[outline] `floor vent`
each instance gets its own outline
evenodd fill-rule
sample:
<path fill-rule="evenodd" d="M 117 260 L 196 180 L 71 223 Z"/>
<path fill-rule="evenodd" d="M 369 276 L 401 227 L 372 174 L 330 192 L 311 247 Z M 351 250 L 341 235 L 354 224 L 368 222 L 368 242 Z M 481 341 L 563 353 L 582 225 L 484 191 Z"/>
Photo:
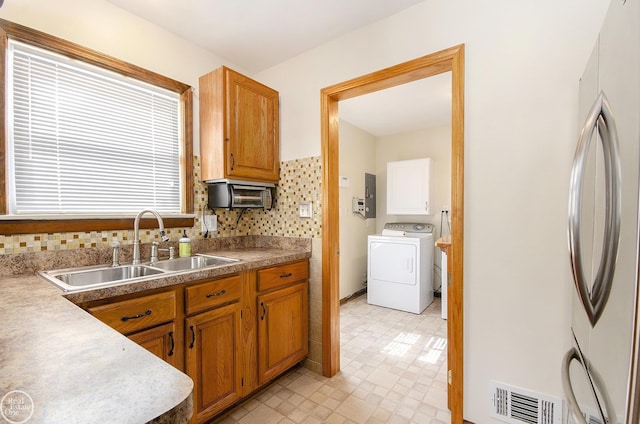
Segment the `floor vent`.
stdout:
<path fill-rule="evenodd" d="M 562 401 L 561 399 L 519 388 L 502 383 L 491 381 L 490 386 L 491 417 L 504 422 L 512 424 L 562 424 Z"/>

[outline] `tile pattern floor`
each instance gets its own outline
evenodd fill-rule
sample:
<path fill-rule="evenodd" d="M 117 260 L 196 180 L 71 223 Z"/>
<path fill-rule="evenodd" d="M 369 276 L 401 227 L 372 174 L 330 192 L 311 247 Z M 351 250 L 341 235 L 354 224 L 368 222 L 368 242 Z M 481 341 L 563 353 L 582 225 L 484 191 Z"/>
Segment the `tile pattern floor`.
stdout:
<path fill-rule="evenodd" d="M 444 424 L 450 422 L 450 414 L 446 405 L 446 321 L 440 318 L 440 300 L 438 297 L 420 316 L 366 304 L 366 296 L 360 296 L 341 306 L 341 372 L 329 379 L 304 368 L 299 368 L 279 379 L 258 395 L 240 405 L 218 420 L 216 424 L 322 424 L 374 424 L 389 423 Z"/>

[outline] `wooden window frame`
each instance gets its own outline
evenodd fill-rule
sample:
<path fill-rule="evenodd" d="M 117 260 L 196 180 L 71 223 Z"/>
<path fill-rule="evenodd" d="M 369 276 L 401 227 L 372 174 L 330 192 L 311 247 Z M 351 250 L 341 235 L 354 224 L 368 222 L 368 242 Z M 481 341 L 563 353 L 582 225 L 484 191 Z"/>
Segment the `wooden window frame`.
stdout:
<path fill-rule="evenodd" d="M 181 214 L 194 214 L 193 139 L 193 94 L 190 86 L 82 46 L 0 18 L 0 82 L 0 122 L 0 159 L 4 166 L 0 167 L 0 215 L 8 216 L 8 189 L 6 181 L 7 160 L 6 153 L 6 114 L 7 110 L 6 103 L 7 48 L 9 39 L 35 46 L 139 80 L 170 90 L 180 95 L 181 113 L 183 118 L 182 125 L 182 144 L 181 167 L 184 171 L 181 176 L 183 191 L 181 195 Z M 102 218 L 98 217 L 82 218 L 71 218 L 35 219 L 18 216 L 0 219 L 0 235 L 97 231 L 131 229 L 133 225 L 132 218 Z M 193 227 L 195 218 L 186 216 L 162 217 L 166 228 L 185 227 Z M 154 219 L 142 219 L 141 228 L 149 228 L 156 224 Z"/>

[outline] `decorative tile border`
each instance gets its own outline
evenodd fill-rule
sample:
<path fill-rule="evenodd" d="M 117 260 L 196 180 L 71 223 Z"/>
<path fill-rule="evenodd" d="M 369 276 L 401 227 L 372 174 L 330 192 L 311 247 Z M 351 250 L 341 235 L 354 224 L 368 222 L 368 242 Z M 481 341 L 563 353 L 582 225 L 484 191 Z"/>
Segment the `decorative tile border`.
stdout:
<path fill-rule="evenodd" d="M 238 221 L 240 211 L 216 210 L 218 222 L 218 231 L 209 233 L 209 238 L 216 238 L 249 235 L 260 235 L 305 238 L 321 238 L 321 157 L 312 157 L 281 162 L 280 167 L 280 183 L 275 190 L 275 206 L 271 211 L 255 210 L 247 210 Z M 27 234 L 11 236 L 0 235 L 0 255 L 109 247 L 114 239 L 118 239 L 123 245 L 131 244 L 134 238 L 133 230 L 95 232 L 40 234 Z M 177 228 L 167 229 L 167 234 L 172 241 L 177 241 L 185 230 L 192 239 L 203 239 L 202 217 L 207 201 L 206 185 L 200 181 L 200 157 L 194 156 L 195 224 L 193 228 Z M 313 218 L 298 218 L 298 204 L 302 201 L 311 201 L 313 206 Z M 141 230 L 140 235 L 142 243 L 149 243 L 160 238 L 155 230 Z"/>

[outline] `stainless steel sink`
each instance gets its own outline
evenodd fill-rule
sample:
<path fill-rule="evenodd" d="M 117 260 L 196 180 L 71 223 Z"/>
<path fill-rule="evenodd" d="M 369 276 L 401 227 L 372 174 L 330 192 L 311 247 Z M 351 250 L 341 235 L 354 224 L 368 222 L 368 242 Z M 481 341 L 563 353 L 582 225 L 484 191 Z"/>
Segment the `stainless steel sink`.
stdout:
<path fill-rule="evenodd" d="M 40 272 L 38 274 L 66 291 L 72 291 L 76 290 L 109 285 L 114 285 L 124 281 L 129 281 L 160 274 L 164 274 L 165 270 L 150 267 L 145 265 L 125 265 L 114 267 L 102 265 L 91 267 L 77 268 Z"/>
<path fill-rule="evenodd" d="M 39 271 L 37 274 L 61 288 L 66 292 L 78 291 L 88 289 L 122 284 L 156 276 L 167 275 L 183 271 L 196 270 L 220 266 L 239 261 L 238 259 L 199 254 L 194 256 L 172 259 L 137 265 L 130 264 L 113 267 L 106 265 L 48 271 Z"/>
<path fill-rule="evenodd" d="M 195 256 L 172 259 L 155 262 L 149 264 L 150 266 L 171 272 L 175 272 L 189 270 L 195 270 L 224 265 L 235 262 L 239 260 L 229 258 L 207 255 L 195 255 Z"/>

